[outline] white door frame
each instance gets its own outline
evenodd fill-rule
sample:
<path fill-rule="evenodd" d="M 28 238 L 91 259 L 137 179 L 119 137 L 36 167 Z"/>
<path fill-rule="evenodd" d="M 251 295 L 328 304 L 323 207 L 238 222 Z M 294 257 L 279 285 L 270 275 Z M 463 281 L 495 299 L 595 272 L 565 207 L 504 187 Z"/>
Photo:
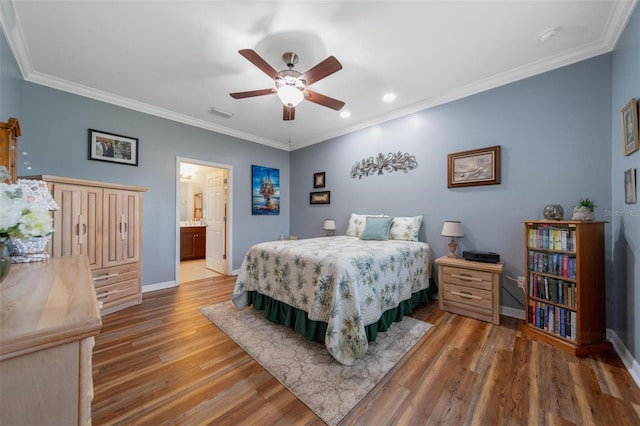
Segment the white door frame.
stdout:
<path fill-rule="evenodd" d="M 175 200 L 176 210 L 175 223 L 176 235 L 175 239 L 176 243 L 175 276 L 176 287 L 180 282 L 180 164 L 183 162 L 196 164 L 201 166 L 228 169 L 228 195 L 226 231 L 227 237 L 227 245 L 226 249 L 227 259 L 227 270 L 232 272 L 232 255 L 233 251 L 232 248 L 233 240 L 232 236 L 233 200 L 232 194 L 233 192 L 233 166 L 228 164 L 216 163 L 182 157 L 176 157 L 176 178 Z"/>

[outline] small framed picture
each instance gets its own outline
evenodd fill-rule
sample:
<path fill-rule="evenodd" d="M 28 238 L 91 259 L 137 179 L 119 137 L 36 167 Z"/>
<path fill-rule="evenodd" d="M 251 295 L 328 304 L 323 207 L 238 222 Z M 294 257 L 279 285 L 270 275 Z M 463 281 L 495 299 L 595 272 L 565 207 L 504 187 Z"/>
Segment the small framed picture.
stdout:
<path fill-rule="evenodd" d="M 325 186 L 325 172 L 321 172 L 317 173 L 314 173 L 314 177 L 313 186 L 315 188 L 324 188 Z"/>
<path fill-rule="evenodd" d="M 501 153 L 500 146 L 495 146 L 484 148 L 448 154 L 448 188 L 500 184 L 500 163 Z"/>
<path fill-rule="evenodd" d="M 625 156 L 627 156 L 640 149 L 639 139 L 639 131 L 638 110 L 636 98 L 632 98 L 621 111 L 622 136 L 623 140 L 623 152 Z"/>
<path fill-rule="evenodd" d="M 636 185 L 636 169 L 632 168 L 625 171 L 624 174 L 625 201 L 626 204 L 636 204 L 637 200 Z"/>
<path fill-rule="evenodd" d="M 138 139 L 126 136 L 108 133 L 92 129 L 89 129 L 89 160 L 103 161 L 138 166 Z"/>
<path fill-rule="evenodd" d="M 330 204 L 330 191 L 320 191 L 316 192 L 311 192 L 310 195 L 310 204 Z"/>

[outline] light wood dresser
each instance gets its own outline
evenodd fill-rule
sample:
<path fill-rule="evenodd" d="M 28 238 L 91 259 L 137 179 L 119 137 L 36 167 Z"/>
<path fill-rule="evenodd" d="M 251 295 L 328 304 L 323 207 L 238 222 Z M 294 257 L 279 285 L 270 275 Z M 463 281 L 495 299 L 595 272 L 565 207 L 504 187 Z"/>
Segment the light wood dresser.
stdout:
<path fill-rule="evenodd" d="M 438 265 L 439 303 L 439 309 L 494 323 L 499 325 L 501 275 L 503 270 L 503 263 L 488 263 L 469 261 L 463 259 L 444 256 L 439 258 L 434 262 Z"/>
<path fill-rule="evenodd" d="M 91 402 L 93 395 L 91 358 L 94 339 L 102 324 L 88 261 L 86 256 L 54 257 L 46 261 L 12 265 L 9 274 L 0 285 L 0 424 L 4 426 L 19 425 L 86 425 L 91 423 Z"/>

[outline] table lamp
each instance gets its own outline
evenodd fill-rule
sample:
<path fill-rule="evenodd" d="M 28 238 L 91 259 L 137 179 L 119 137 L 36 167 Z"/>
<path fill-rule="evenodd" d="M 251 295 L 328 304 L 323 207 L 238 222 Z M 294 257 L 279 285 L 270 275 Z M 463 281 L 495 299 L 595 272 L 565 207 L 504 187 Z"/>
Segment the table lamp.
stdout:
<path fill-rule="evenodd" d="M 455 252 L 458 244 L 454 241 L 456 237 L 460 238 L 464 236 L 462 225 L 460 221 L 445 221 L 442 230 L 441 235 L 447 237 L 452 237 L 448 245 L 450 253 L 447 257 L 454 258 L 458 258 Z"/>
<path fill-rule="evenodd" d="M 325 219 L 323 225 L 323 230 L 325 230 L 326 234 L 326 236 L 333 236 L 336 229 L 336 227 L 335 220 L 329 219 Z"/>

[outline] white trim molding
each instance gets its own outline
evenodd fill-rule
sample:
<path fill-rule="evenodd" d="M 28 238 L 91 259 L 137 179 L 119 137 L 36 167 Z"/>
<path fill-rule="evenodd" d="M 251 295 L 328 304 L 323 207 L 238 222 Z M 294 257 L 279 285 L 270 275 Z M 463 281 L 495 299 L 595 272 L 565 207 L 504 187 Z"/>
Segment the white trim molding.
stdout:
<path fill-rule="evenodd" d="M 612 342 L 614 349 L 620 358 L 634 380 L 636 384 L 640 387 L 640 364 L 634 359 L 632 355 L 614 330 L 610 329 L 606 330 L 607 339 Z"/>

